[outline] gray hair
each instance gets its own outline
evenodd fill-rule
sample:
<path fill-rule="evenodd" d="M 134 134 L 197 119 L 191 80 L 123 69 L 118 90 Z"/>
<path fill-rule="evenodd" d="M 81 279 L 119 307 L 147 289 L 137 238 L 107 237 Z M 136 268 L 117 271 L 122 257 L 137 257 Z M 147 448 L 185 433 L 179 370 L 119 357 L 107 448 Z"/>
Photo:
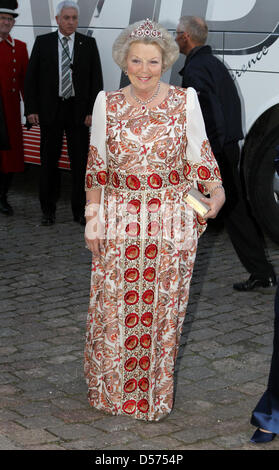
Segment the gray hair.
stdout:
<path fill-rule="evenodd" d="M 152 37 L 148 36 L 138 37 L 130 37 L 131 33 L 139 27 L 144 21 L 140 21 L 130 25 L 122 31 L 115 41 L 112 48 L 112 55 L 115 62 L 122 70 L 126 70 L 127 66 L 127 57 L 131 43 L 138 42 L 146 44 L 155 44 L 159 46 L 162 52 L 162 73 L 169 69 L 178 58 L 179 54 L 179 49 L 172 35 L 164 28 L 159 24 L 152 21 L 154 28 L 161 33 L 161 37 Z"/>
<path fill-rule="evenodd" d="M 179 26 L 183 31 L 188 33 L 189 34 L 191 39 L 194 42 L 198 45 L 203 45 L 206 43 L 208 32 L 208 27 L 204 19 L 200 18 L 201 17 L 189 16 L 185 16 L 181 17 L 179 22 Z"/>
<path fill-rule="evenodd" d="M 69 1 L 65 0 L 66 1 L 61 1 L 57 6 L 57 11 L 56 9 L 57 16 L 59 16 L 64 8 L 73 8 L 77 10 L 78 16 L 80 12 L 80 11 L 79 7 L 76 2 L 68 0 Z"/>

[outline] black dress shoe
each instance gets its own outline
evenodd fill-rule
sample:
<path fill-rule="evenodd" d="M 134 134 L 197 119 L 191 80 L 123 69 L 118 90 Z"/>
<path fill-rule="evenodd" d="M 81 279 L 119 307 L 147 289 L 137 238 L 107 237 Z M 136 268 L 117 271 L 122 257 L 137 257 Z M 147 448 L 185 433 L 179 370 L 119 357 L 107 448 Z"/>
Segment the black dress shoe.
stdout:
<path fill-rule="evenodd" d="M 0 201 L 0 211 L 2 214 L 9 215 L 13 215 L 14 212 L 11 206 L 7 201 L 7 200 L 6 196 L 1 196 Z"/>
<path fill-rule="evenodd" d="M 250 440 L 252 442 L 257 444 L 260 443 L 265 443 L 270 442 L 275 438 L 277 434 L 275 433 L 270 432 L 266 432 L 258 428 L 255 432 Z"/>
<path fill-rule="evenodd" d="M 41 225 L 45 226 L 49 226 L 54 224 L 55 222 L 55 215 L 53 214 L 43 214 L 41 221 Z"/>
<path fill-rule="evenodd" d="M 238 291 L 243 291 L 241 292 L 247 291 L 251 291 L 257 287 L 271 287 L 276 286 L 276 278 L 275 276 L 271 276 L 263 279 L 258 279 L 251 275 L 247 281 L 237 283 L 233 284 L 233 288 Z"/>

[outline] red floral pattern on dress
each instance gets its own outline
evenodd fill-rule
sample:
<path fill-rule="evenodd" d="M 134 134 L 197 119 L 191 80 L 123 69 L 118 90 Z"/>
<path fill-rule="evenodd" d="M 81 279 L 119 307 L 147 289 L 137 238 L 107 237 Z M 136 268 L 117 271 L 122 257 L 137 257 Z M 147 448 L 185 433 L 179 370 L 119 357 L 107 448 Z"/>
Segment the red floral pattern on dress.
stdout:
<path fill-rule="evenodd" d="M 134 268 L 130 268 L 125 271 L 124 277 L 126 281 L 132 283 L 132 282 L 136 282 L 139 278 L 139 274 L 140 276 L 138 269 Z"/>
<path fill-rule="evenodd" d="M 119 178 L 116 172 L 115 171 L 112 175 L 112 183 L 115 188 L 118 188 L 120 184 Z"/>
<path fill-rule="evenodd" d="M 183 171 L 185 178 L 187 178 L 191 171 L 191 167 L 189 163 L 187 162 L 185 166 L 184 167 L 184 171 Z"/>
<path fill-rule="evenodd" d="M 132 313 L 128 315 L 125 320 L 125 325 L 129 328 L 133 328 L 138 324 L 139 318 L 137 314 L 136 313 Z"/>
<path fill-rule="evenodd" d="M 107 173 L 105 171 L 101 171 L 97 173 L 97 180 L 100 185 L 105 185 L 107 182 Z"/>
<path fill-rule="evenodd" d="M 139 341 L 136 335 L 132 335 L 128 337 L 125 342 L 125 347 L 129 350 L 134 350 L 137 346 Z"/>
<path fill-rule="evenodd" d="M 136 411 L 136 407 L 137 405 L 135 400 L 127 400 L 123 405 L 123 411 L 128 414 L 132 414 Z"/>
<path fill-rule="evenodd" d="M 130 201 L 129 200 L 127 207 L 127 211 L 131 214 L 136 214 L 140 212 L 140 210 L 141 202 L 139 200 L 135 199 Z"/>
<path fill-rule="evenodd" d="M 145 312 L 141 317 L 141 321 L 144 326 L 150 327 L 152 323 L 153 317 L 152 313 L 150 312 Z"/>
<path fill-rule="evenodd" d="M 162 180 L 160 176 L 158 174 L 152 173 L 148 178 L 148 184 L 151 188 L 156 189 L 161 188 L 162 184 Z"/>
<path fill-rule="evenodd" d="M 138 362 L 136 357 L 129 357 L 131 358 L 127 359 L 124 365 L 126 371 L 131 372 L 137 367 L 137 364 Z"/>
<path fill-rule="evenodd" d="M 140 182 L 136 175 L 129 175 L 126 180 L 126 183 L 129 189 L 130 188 L 132 190 L 138 190 L 140 187 Z"/>
<path fill-rule="evenodd" d="M 126 248 L 125 255 L 128 259 L 133 260 L 138 258 L 140 253 L 139 247 L 136 245 L 131 245 Z"/>
<path fill-rule="evenodd" d="M 197 171 L 198 175 L 201 180 L 209 180 L 210 176 L 210 172 L 208 168 L 204 166 L 200 166 Z"/>
<path fill-rule="evenodd" d="M 179 184 L 180 181 L 178 172 L 175 170 L 173 170 L 169 175 L 169 180 L 171 184 L 175 185 Z"/>
<path fill-rule="evenodd" d="M 158 212 L 160 209 L 161 205 L 161 201 L 157 198 L 153 198 L 149 200 L 147 206 L 149 212 L 154 213 Z"/>
<path fill-rule="evenodd" d="M 151 244 L 147 246 L 145 250 L 145 256 L 150 259 L 154 259 L 157 255 L 158 250 L 156 245 L 155 244 Z"/>

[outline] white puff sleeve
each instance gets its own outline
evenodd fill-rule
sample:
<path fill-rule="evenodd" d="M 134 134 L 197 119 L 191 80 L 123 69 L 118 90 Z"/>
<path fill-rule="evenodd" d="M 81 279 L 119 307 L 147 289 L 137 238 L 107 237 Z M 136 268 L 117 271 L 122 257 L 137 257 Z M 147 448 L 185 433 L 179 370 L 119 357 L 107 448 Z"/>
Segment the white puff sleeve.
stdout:
<path fill-rule="evenodd" d="M 221 179 L 219 168 L 212 151 L 206 133 L 204 121 L 201 110 L 197 94 L 193 88 L 189 87 L 187 90 L 186 113 L 186 133 L 187 139 L 186 156 L 186 160 L 185 164 L 187 168 L 186 172 L 187 176 L 187 179 L 193 181 L 195 186 L 199 185 L 204 192 L 206 192 L 204 185 L 207 182 L 216 182 L 220 183 Z"/>
<path fill-rule="evenodd" d="M 99 189 L 105 186 L 107 182 L 107 169 L 106 146 L 106 95 L 105 91 L 100 91 L 97 96 L 94 105 L 92 116 L 92 122 L 90 143 L 85 180 L 85 190 L 88 191 L 95 189 Z"/>

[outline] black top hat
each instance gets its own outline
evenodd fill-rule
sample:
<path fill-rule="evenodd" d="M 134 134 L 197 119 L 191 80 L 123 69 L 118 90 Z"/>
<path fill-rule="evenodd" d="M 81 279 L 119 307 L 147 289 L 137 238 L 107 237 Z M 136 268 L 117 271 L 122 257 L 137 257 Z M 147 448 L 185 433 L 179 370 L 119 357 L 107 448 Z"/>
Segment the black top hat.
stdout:
<path fill-rule="evenodd" d="M 17 0 L 0 0 L 0 13 L 3 13 L 10 14 L 14 17 L 17 17 L 18 15 L 19 14 L 14 11 L 18 8 L 18 4 Z"/>

